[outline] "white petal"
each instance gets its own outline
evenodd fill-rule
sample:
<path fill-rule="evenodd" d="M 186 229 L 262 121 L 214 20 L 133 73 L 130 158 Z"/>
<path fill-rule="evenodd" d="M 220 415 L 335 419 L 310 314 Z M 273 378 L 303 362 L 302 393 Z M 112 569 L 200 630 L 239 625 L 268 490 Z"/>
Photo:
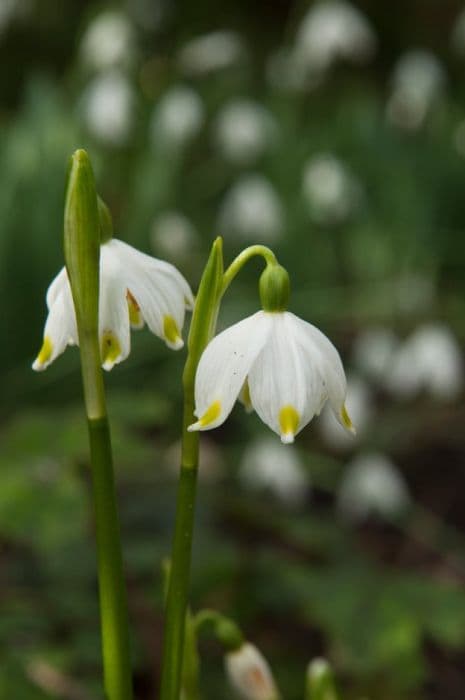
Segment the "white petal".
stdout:
<path fill-rule="evenodd" d="M 175 349 L 182 347 L 181 333 L 184 321 L 185 307 L 193 304 L 193 298 L 192 293 L 187 283 L 180 273 L 170 264 L 157 260 L 134 249 L 123 242 L 114 239 L 110 242 L 112 252 L 117 256 L 124 268 L 124 277 L 127 288 L 137 303 L 144 318 L 152 332 L 164 339 L 167 345 Z"/>
<path fill-rule="evenodd" d="M 189 429 L 200 430 L 213 428 L 222 424 L 231 411 L 246 378 L 252 364 L 259 354 L 267 341 L 271 327 L 268 315 L 260 311 L 227 329 L 214 338 L 203 353 L 197 370 L 195 384 L 195 414 L 200 420 Z"/>
<path fill-rule="evenodd" d="M 322 379 L 325 384 L 330 405 L 338 421 L 347 429 L 354 431 L 344 406 L 347 390 L 347 386 L 345 374 L 341 359 L 337 350 L 327 337 L 316 327 L 292 314 L 288 313 L 295 330 L 295 336 L 298 342 L 304 350 L 308 362 L 314 364 Z"/>
<path fill-rule="evenodd" d="M 99 334 L 102 357 L 102 365 L 104 369 L 109 370 L 116 364 L 124 360 L 130 352 L 130 332 L 129 313 L 126 294 L 127 290 L 125 281 L 124 270 L 118 258 L 107 245 L 102 245 L 100 253 L 100 288 L 99 311 Z"/>
<path fill-rule="evenodd" d="M 292 442 L 295 436 L 321 408 L 327 395 L 322 378 L 316 366 L 307 360 L 305 353 L 296 336 L 296 330 L 292 315 L 285 313 L 268 314 L 273 328 L 266 346 L 251 368 L 248 379 L 252 404 L 261 419 L 280 436 L 283 442 Z"/>
<path fill-rule="evenodd" d="M 75 317 L 69 285 L 65 285 L 55 298 L 51 306 L 46 322 L 44 330 L 44 340 L 42 348 L 32 366 L 35 371 L 41 371 L 46 369 L 65 349 L 68 344 L 73 344 L 77 343 L 77 334 Z"/>
<path fill-rule="evenodd" d="M 47 290 L 46 296 L 46 300 L 47 308 L 50 310 L 54 302 L 64 287 L 69 286 L 68 278 L 66 269 L 64 266 L 52 281 Z"/>

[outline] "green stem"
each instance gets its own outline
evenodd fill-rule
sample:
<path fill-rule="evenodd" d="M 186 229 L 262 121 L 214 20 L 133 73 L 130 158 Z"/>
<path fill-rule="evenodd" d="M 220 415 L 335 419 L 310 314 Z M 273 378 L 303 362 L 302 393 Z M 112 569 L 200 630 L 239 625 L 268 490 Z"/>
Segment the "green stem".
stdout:
<path fill-rule="evenodd" d="M 246 262 L 255 256 L 262 256 L 269 266 L 277 264 L 276 257 L 272 250 L 265 246 L 261 245 L 254 245 L 247 248 L 240 253 L 230 265 L 224 273 L 223 278 L 223 282 L 221 295 L 223 295 L 235 277 Z"/>
<path fill-rule="evenodd" d="M 179 700 L 184 649 L 184 642 L 189 586 L 198 465 L 199 445 L 199 432 L 190 432 L 186 429 L 195 421 L 194 410 L 195 401 L 194 392 L 196 369 L 202 353 L 214 332 L 221 299 L 227 288 L 245 263 L 256 254 L 264 257 L 268 265 L 278 264 L 271 249 L 261 245 L 253 245 L 242 252 L 224 273 L 223 268 L 221 239 L 217 239 L 202 277 L 191 324 L 188 343 L 189 352 L 183 376 L 184 403 L 181 466 L 178 487 L 174 535 L 171 560 L 171 568 L 166 606 L 166 615 L 160 700 Z"/>
<path fill-rule="evenodd" d="M 110 430 L 107 416 L 103 376 L 101 368 L 97 334 L 83 331 L 80 336 L 82 374 L 89 435 L 92 471 L 94 511 L 96 534 L 102 646 L 105 695 L 108 700 L 129 700 L 133 697 L 130 658 L 129 628 L 120 534 L 115 488 Z"/>
<path fill-rule="evenodd" d="M 123 574 L 123 568 L 113 470 L 110 435 L 107 415 L 100 418 L 88 419 L 88 425 L 92 466 L 93 490 L 98 560 L 98 570 L 105 693 L 108 700 L 130 700 L 132 696 L 132 686 L 130 662 L 130 650 L 126 596 Z"/>

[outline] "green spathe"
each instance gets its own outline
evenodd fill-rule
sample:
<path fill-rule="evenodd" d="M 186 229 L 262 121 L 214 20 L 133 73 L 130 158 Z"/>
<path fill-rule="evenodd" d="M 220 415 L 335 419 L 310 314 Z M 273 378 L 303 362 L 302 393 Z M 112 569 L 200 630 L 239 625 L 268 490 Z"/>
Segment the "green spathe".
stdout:
<path fill-rule="evenodd" d="M 86 151 L 79 149 L 72 155 L 69 168 L 65 198 L 64 219 L 64 255 L 74 303 L 78 325 L 78 332 L 92 333 L 98 329 L 99 255 L 100 231 L 97 196 L 92 168 Z"/>
<path fill-rule="evenodd" d="M 268 264 L 261 275 L 259 282 L 259 288 L 260 298 L 263 310 L 269 312 L 282 312 L 287 309 L 290 295 L 290 283 L 289 276 L 285 268 L 278 264 Z"/>
<path fill-rule="evenodd" d="M 98 209 L 100 228 L 100 243 L 103 244 L 107 242 L 112 239 L 113 235 L 113 224 L 111 214 L 109 208 L 101 198 L 100 196 L 97 196 L 98 205 Z"/>

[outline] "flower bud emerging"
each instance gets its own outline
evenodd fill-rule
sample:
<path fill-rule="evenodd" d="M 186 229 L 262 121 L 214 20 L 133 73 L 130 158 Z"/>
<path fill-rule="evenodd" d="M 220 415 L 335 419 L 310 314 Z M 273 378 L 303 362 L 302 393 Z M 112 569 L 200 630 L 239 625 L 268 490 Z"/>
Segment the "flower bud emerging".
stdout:
<path fill-rule="evenodd" d="M 258 649 L 253 645 L 246 642 L 235 651 L 226 654 L 225 661 L 226 672 L 230 682 L 233 687 L 244 700 L 278 700 L 279 696 L 269 665 Z"/>
<path fill-rule="evenodd" d="M 289 276 L 286 270 L 281 265 L 273 264 L 266 267 L 260 278 L 259 285 L 259 290 L 262 307 L 264 311 L 271 312 L 281 312 L 287 309 L 290 293 L 290 285 Z"/>

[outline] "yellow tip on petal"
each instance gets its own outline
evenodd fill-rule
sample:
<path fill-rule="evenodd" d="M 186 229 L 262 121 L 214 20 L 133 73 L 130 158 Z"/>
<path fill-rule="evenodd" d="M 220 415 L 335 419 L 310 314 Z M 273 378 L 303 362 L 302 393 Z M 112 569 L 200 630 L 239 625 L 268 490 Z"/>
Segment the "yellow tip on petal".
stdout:
<path fill-rule="evenodd" d="M 165 341 L 168 346 L 173 349 L 177 350 L 183 347 L 184 344 L 175 320 L 169 315 L 165 315 L 163 321 L 163 332 Z"/>
<path fill-rule="evenodd" d="M 136 300 L 128 289 L 126 294 L 129 313 L 130 324 L 133 329 L 141 329 L 144 325 L 144 320 L 141 313 L 140 308 Z"/>
<path fill-rule="evenodd" d="M 345 404 L 344 404 L 341 410 L 340 416 L 344 427 L 350 432 L 354 435 L 356 434 L 356 430 L 351 420 L 346 408 Z"/>
<path fill-rule="evenodd" d="M 188 431 L 191 432 L 207 428 L 220 416 L 221 412 L 221 403 L 218 399 L 208 407 L 207 411 L 203 415 L 197 422 L 193 424 L 188 427 Z"/>
<path fill-rule="evenodd" d="M 299 414 L 295 408 L 291 405 L 287 405 L 282 407 L 279 414 L 279 423 L 281 434 L 281 441 L 286 444 L 292 443 L 294 441 L 294 437 L 298 429 L 300 418 Z"/>
<path fill-rule="evenodd" d="M 246 412 L 250 414 L 253 410 L 253 408 L 251 400 L 249 383 L 248 384 L 247 378 L 240 393 L 239 399 L 243 404 Z"/>
<path fill-rule="evenodd" d="M 113 332 L 109 331 L 105 331 L 102 336 L 101 343 L 101 355 L 102 365 L 105 370 L 109 371 L 118 361 L 121 356 L 121 346 L 119 340 Z"/>
<path fill-rule="evenodd" d="M 53 351 L 53 345 L 49 336 L 45 336 L 43 342 L 43 343 L 38 355 L 33 364 L 32 367 L 35 371 L 40 371 L 46 369 L 50 361 Z"/>

